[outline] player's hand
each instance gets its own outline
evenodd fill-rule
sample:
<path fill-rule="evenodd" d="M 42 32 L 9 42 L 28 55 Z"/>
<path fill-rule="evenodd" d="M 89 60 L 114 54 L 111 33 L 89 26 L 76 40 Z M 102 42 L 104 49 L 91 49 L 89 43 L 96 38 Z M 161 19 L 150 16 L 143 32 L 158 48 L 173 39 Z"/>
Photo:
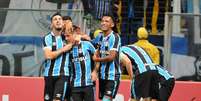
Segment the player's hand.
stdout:
<path fill-rule="evenodd" d="M 72 48 L 73 44 L 74 43 L 69 43 L 63 47 L 62 50 L 63 52 L 67 52 L 68 51 Z"/>
<path fill-rule="evenodd" d="M 81 35 L 74 34 L 74 38 L 75 44 L 79 44 L 79 43 L 81 40 Z"/>
<path fill-rule="evenodd" d="M 101 58 L 96 54 L 94 54 L 93 57 L 92 57 L 95 62 L 99 62 L 99 58 Z"/>
<path fill-rule="evenodd" d="M 96 50 L 94 54 L 95 56 L 100 57 L 100 50 Z"/>

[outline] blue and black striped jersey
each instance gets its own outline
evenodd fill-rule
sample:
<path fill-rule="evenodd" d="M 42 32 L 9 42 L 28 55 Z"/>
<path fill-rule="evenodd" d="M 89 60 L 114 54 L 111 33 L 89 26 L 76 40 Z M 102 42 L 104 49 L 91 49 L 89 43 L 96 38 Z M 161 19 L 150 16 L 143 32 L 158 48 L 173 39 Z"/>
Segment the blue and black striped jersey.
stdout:
<path fill-rule="evenodd" d="M 72 86 L 75 87 L 81 87 L 86 86 L 93 85 L 93 83 L 91 79 L 91 75 L 92 69 L 94 66 L 92 65 L 91 56 L 94 54 L 95 50 L 94 46 L 91 43 L 87 41 L 80 41 L 80 44 L 73 46 L 72 50 L 70 51 L 70 55 L 72 70 Z"/>
<path fill-rule="evenodd" d="M 159 65 L 157 65 L 157 68 L 158 72 L 160 75 L 161 76 L 166 80 L 171 79 L 169 78 L 174 78 L 174 76 L 169 73 L 165 68 Z"/>
<path fill-rule="evenodd" d="M 100 78 L 102 79 L 111 80 L 115 80 L 116 78 L 116 76 L 120 76 L 121 72 L 120 66 L 119 55 L 120 48 L 121 44 L 121 41 L 119 35 L 114 33 L 115 32 L 111 32 L 108 36 L 104 37 L 102 33 L 98 33 L 100 34 L 95 38 L 93 42 L 95 43 L 99 43 L 100 45 L 100 53 L 101 58 L 102 58 L 106 56 L 109 54 L 109 51 L 113 50 L 117 52 L 118 54 L 116 58 L 112 61 L 108 62 L 101 62 L 100 65 Z"/>
<path fill-rule="evenodd" d="M 133 71 L 135 75 L 136 75 L 140 74 L 149 70 L 156 70 L 156 66 L 155 65 L 148 54 L 141 48 L 137 46 L 133 45 L 127 45 L 129 46 L 125 46 L 121 47 L 121 55 L 122 53 L 126 55 L 127 55 L 127 57 L 131 60 L 133 67 Z"/>
<path fill-rule="evenodd" d="M 58 76 L 62 75 L 69 76 L 69 52 L 68 54 L 67 52 L 60 55 L 56 58 L 51 60 L 49 59 L 45 61 L 45 62 L 44 76 Z M 44 48 L 48 48 L 52 50 L 53 51 L 55 51 L 62 48 L 65 44 L 65 39 L 61 36 L 56 36 L 52 33 L 54 32 L 49 32 L 44 38 L 43 42 Z"/>

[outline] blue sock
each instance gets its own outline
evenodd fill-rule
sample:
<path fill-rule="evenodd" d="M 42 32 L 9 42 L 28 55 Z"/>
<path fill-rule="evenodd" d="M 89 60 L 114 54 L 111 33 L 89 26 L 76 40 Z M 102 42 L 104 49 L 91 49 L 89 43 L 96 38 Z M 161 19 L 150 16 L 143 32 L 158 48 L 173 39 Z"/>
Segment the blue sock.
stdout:
<path fill-rule="evenodd" d="M 102 100 L 103 101 L 111 101 L 110 97 L 108 97 L 104 96 Z"/>

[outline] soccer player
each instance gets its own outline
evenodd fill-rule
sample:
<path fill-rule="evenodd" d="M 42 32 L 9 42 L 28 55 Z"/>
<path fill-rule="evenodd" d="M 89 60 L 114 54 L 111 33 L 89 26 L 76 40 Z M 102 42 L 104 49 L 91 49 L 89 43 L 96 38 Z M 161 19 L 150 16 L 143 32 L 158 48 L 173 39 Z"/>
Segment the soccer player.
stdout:
<path fill-rule="evenodd" d="M 67 52 L 68 51 L 73 47 L 71 46 L 75 43 L 70 43 L 66 44 L 65 39 L 63 39 L 61 35 L 62 31 L 63 23 L 62 17 L 60 13 L 55 13 L 51 18 L 51 32 L 50 32 L 45 36 L 43 41 L 44 45 L 44 53 L 46 61 L 45 62 L 44 75 L 45 85 L 45 89 L 44 100 L 47 101 L 62 101 L 64 100 L 64 96 L 68 87 L 69 79 L 69 74 L 68 61 L 69 63 L 68 56 L 69 56 Z"/>
<path fill-rule="evenodd" d="M 156 66 L 152 65 L 153 63 L 151 59 L 142 48 L 138 47 L 134 45 L 127 45 L 129 46 L 125 46 L 121 47 L 120 60 L 123 65 L 127 67 L 128 72 L 131 77 L 133 76 L 131 87 L 131 95 L 132 101 L 136 101 L 136 99 L 139 100 L 143 98 L 143 101 L 151 101 L 152 98 L 155 99 L 158 97 L 158 75 Z"/>
<path fill-rule="evenodd" d="M 99 98 L 103 100 L 101 101 L 112 101 L 112 99 L 116 96 L 120 81 L 121 71 L 119 61 L 119 51 L 121 43 L 120 44 L 120 39 L 119 35 L 112 30 L 115 24 L 113 19 L 112 17 L 108 15 L 104 15 L 101 20 L 101 29 L 103 32 L 104 33 L 100 33 L 93 41 L 95 43 L 99 43 L 99 51 L 96 51 L 95 56 L 94 54 L 93 60 L 96 62 L 100 62 L 100 66 L 97 66 L 96 68 L 96 72 L 93 72 L 92 75 L 96 75 L 95 74 L 97 71 L 99 75 Z"/>
<path fill-rule="evenodd" d="M 71 88 L 72 96 L 73 101 L 95 101 L 93 80 L 92 79 L 91 74 L 93 70 L 93 66 L 94 67 L 92 63 L 91 58 L 95 52 L 95 49 L 93 45 L 88 41 L 83 41 L 78 38 L 77 30 L 75 30 L 71 33 L 65 33 L 66 41 L 67 39 L 70 43 L 72 40 L 72 42 L 76 41 L 75 45 L 73 46 L 71 51 L 70 52 L 70 60 L 72 72 Z"/>
<path fill-rule="evenodd" d="M 141 48 L 137 46 L 133 45 L 129 45 L 127 46 L 123 46 L 121 49 L 120 59 L 122 64 L 125 66 L 126 66 L 128 72 L 131 77 L 133 76 L 132 84 L 131 89 L 131 95 L 132 101 L 135 101 L 141 99 L 142 97 L 144 101 L 153 101 L 157 100 L 162 101 L 168 101 L 168 99 L 170 96 L 174 87 L 175 81 L 173 76 L 166 70 L 161 66 L 153 63 L 153 62 L 148 54 Z M 158 84 L 159 82 L 160 86 Z"/>

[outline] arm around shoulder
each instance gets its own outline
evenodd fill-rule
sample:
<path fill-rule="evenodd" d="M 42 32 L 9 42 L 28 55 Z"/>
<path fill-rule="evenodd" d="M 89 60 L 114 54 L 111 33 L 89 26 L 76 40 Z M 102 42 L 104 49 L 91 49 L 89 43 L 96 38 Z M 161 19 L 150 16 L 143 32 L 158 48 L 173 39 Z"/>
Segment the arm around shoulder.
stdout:
<path fill-rule="evenodd" d="M 57 57 L 65 52 L 69 51 L 72 47 L 72 45 L 74 44 L 70 43 L 66 45 L 62 48 L 55 51 L 52 51 L 52 50 L 48 48 L 44 48 L 44 51 L 45 59 L 53 59 L 57 58 Z"/>

